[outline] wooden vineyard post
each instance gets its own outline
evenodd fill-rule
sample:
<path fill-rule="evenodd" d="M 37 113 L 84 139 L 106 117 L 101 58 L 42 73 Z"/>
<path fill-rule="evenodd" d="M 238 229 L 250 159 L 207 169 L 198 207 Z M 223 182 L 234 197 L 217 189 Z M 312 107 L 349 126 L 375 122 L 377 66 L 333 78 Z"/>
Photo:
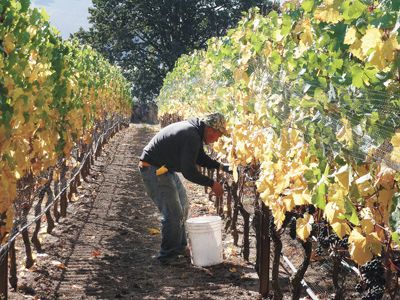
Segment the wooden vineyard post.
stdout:
<path fill-rule="evenodd" d="M 67 215 L 67 211 L 68 203 L 66 187 L 67 187 L 67 180 L 66 175 L 68 170 L 65 160 L 64 160 L 61 166 L 60 182 L 61 182 L 60 190 L 61 194 L 60 201 L 60 215 L 65 218 Z"/>
<path fill-rule="evenodd" d="M 8 299 L 8 259 L 7 250 L 2 250 L 4 251 L 0 251 L 0 298 L 1 300 Z"/>
<path fill-rule="evenodd" d="M 260 295 L 264 298 L 268 297 L 269 293 L 269 283 L 270 261 L 270 237 L 269 228 L 270 214 L 269 209 L 261 200 L 262 204 L 262 216 L 260 221 L 261 237 L 260 257 L 259 274 L 260 283 L 259 287 L 259 291 Z"/>

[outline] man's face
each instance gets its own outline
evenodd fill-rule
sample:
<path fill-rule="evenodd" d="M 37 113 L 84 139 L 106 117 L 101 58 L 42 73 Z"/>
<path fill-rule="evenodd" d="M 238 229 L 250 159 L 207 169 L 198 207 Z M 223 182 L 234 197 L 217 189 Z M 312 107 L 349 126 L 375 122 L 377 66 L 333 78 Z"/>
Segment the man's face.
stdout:
<path fill-rule="evenodd" d="M 204 143 L 207 145 L 216 142 L 222 135 L 222 133 L 221 132 L 210 127 L 206 127 L 205 129 L 204 136 Z"/>

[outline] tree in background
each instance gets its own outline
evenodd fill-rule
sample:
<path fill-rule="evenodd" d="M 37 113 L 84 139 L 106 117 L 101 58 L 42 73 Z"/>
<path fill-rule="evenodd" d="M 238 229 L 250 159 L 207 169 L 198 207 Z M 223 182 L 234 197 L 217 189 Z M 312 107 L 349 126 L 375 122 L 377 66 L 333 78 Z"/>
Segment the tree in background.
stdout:
<path fill-rule="evenodd" d="M 89 20 L 92 26 L 87 32 L 82 29 L 75 34 L 82 42 L 89 44 L 123 69 L 124 75 L 132 82 L 133 94 L 140 103 L 152 102 L 159 92 L 166 74 L 173 68 L 176 61 L 182 54 L 206 47 L 206 42 L 210 37 L 223 35 L 240 20 L 242 13 L 252 7 L 257 6 L 263 13 L 279 6 L 270 0 L 251 0 L 247 1 L 233 0 L 206 0 L 202 1 L 190 0 L 93 0 L 93 8 L 89 9 L 90 15 Z"/>

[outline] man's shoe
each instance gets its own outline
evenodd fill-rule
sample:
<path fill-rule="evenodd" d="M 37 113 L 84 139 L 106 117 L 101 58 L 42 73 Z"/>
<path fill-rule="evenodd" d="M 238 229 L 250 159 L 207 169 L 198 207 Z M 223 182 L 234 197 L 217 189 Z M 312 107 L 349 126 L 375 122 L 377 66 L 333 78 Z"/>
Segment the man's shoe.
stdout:
<path fill-rule="evenodd" d="M 188 262 L 187 258 L 182 255 L 177 255 L 179 256 L 168 258 L 160 258 L 158 259 L 161 264 L 167 266 L 184 266 L 188 264 Z"/>
<path fill-rule="evenodd" d="M 182 251 L 179 255 L 183 256 L 187 258 L 191 258 L 191 252 L 189 247 L 187 247 L 183 250 Z"/>

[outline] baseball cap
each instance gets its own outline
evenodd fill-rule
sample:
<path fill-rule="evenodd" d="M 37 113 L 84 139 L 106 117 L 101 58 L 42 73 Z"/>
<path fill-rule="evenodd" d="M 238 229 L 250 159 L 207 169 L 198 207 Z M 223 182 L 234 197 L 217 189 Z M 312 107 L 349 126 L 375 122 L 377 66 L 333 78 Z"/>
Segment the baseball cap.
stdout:
<path fill-rule="evenodd" d="M 218 113 L 213 113 L 208 115 L 203 118 L 202 119 L 203 122 L 208 126 L 212 128 L 221 132 L 223 136 L 224 135 L 227 136 L 229 135 L 227 130 L 226 127 L 226 122 L 225 118 L 222 114 L 217 112 Z"/>

